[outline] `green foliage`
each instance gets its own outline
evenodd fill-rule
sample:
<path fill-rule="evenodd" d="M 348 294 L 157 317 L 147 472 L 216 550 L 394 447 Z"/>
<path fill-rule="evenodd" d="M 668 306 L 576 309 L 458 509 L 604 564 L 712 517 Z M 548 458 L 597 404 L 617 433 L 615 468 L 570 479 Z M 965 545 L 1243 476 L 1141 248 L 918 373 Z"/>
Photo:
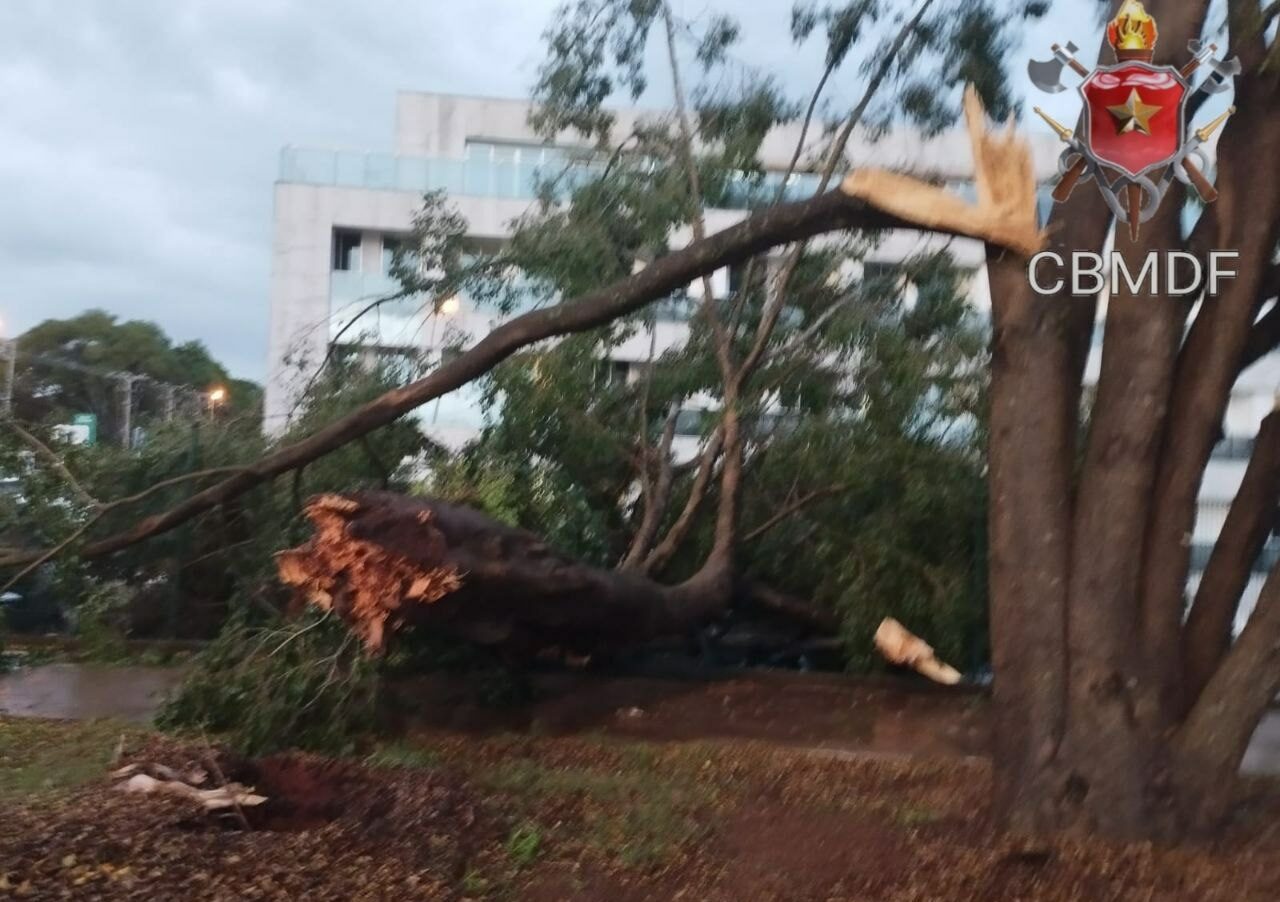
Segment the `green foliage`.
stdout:
<path fill-rule="evenodd" d="M 529 866 L 537 857 L 542 843 L 540 829 L 534 824 L 526 822 L 516 826 L 511 832 L 506 843 L 507 852 L 513 863 L 520 867 Z"/>
<path fill-rule="evenodd" d="M 604 109 L 604 103 L 620 88 L 636 101 L 644 92 L 648 83 L 644 67 L 644 56 L 650 29 L 662 9 L 659 0 L 575 0 L 560 7 L 553 22 L 544 35 L 549 51 L 533 92 L 537 107 L 530 120 L 539 133 L 551 137 L 566 129 L 573 129 L 588 137 L 606 141 L 614 116 Z"/>
<path fill-rule="evenodd" d="M 377 726 L 379 683 L 377 663 L 366 657 L 351 634 L 332 618 L 310 612 L 295 622 L 265 627 L 248 625 L 243 619 L 230 623 L 196 662 L 192 670 L 156 719 L 164 729 L 200 729 L 228 735 L 239 749 L 254 755 L 293 747 L 346 755 Z"/>
<path fill-rule="evenodd" d="M 605 565 L 612 549 L 611 535 L 622 526 L 607 508 L 602 509 L 586 491 L 580 481 L 570 476 L 560 464 L 562 457 L 544 458 L 541 451 L 535 456 L 503 444 L 506 439 L 518 436 L 519 427 L 494 430 L 490 439 L 482 439 L 453 457 L 437 461 L 429 480 L 421 488 L 422 493 L 476 508 L 507 524 L 524 528 L 546 537 L 552 545 L 583 560 Z M 582 447 L 582 457 L 586 461 L 612 462 L 616 448 L 592 458 L 591 447 Z M 555 433 L 553 427 L 542 434 L 549 446 Z M 566 438 L 582 437 L 576 431 L 565 435 Z M 539 421 L 535 412 L 528 420 Z"/>
<path fill-rule="evenodd" d="M 103 378 L 103 373 L 128 372 L 174 386 L 193 386 L 201 390 L 216 385 L 228 388 L 228 409 L 236 415 L 259 416 L 262 393 L 260 387 L 249 381 L 233 379 L 200 342 L 173 343 L 154 322 L 122 321 L 102 310 L 90 310 L 70 319 L 45 321 L 17 338 L 21 356 L 14 393 L 14 412 L 19 419 L 31 422 L 69 422 L 70 414 L 91 413 L 97 416 L 100 436 L 115 436 L 119 430 L 119 387 L 115 381 Z M 164 403 L 156 392 L 147 397 L 148 383 L 135 386 L 138 414 L 134 425 L 146 426 L 158 419 Z M 72 366 L 50 364 L 49 360 L 65 361 Z"/>
<path fill-rule="evenodd" d="M 92 584 L 76 611 L 76 633 L 81 642 L 80 651 L 87 660 L 103 662 L 119 661 L 127 657 L 128 651 L 125 641 L 128 628 L 127 609 L 133 597 L 133 593 L 125 583 L 117 580 Z"/>
<path fill-rule="evenodd" d="M 412 420 L 401 420 L 375 431 L 364 438 L 332 453 L 308 466 L 289 491 L 295 498 L 323 492 L 402 487 L 407 484 L 406 462 L 420 455 L 426 448 L 425 438 Z M 357 354 L 336 354 L 309 387 L 291 427 L 281 440 L 282 445 L 294 443 L 329 425 L 335 419 L 390 390 L 419 377 L 424 369 L 416 358 L 384 358 L 370 364 Z"/>
<path fill-rule="evenodd" d="M 113 643 L 123 636 L 215 636 L 234 597 L 251 598 L 269 606 L 275 603 L 273 553 L 302 541 L 309 531 L 299 514 L 302 502 L 316 492 L 408 487 L 406 462 L 421 454 L 425 439 L 412 421 L 394 423 L 325 458 L 290 479 L 263 486 L 181 528 L 106 559 L 84 562 L 64 554 L 27 576 L 18 588 L 29 606 L 54 612 L 30 628 L 49 629 L 61 609 L 91 636 L 95 652 L 110 656 Z M 0 424 L 0 473 L 16 477 L 21 491 L 0 494 L 0 545 L 49 548 L 71 539 L 70 551 L 82 542 L 129 526 L 142 517 L 173 506 L 216 479 L 259 458 L 271 448 L 255 417 L 180 419 L 152 427 L 138 446 L 127 450 L 105 442 L 94 446 L 70 446 L 61 441 L 50 423 L 23 423 L 23 428 L 57 455 L 61 467 L 54 467 L 17 432 Z M 415 361 L 383 361 L 372 366 L 340 353 L 313 382 L 284 441 L 298 440 L 365 401 L 413 377 L 419 370 Z M 117 586 L 121 595 L 109 616 L 94 599 L 104 586 Z M 96 507 L 125 498 L 137 500 L 102 511 Z"/>

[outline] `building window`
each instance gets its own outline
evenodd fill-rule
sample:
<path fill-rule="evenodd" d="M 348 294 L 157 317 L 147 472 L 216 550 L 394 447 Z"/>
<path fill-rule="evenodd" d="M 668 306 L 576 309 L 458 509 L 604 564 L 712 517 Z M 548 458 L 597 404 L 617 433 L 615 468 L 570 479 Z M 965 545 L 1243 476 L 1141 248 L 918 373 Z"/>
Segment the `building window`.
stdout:
<path fill-rule="evenodd" d="M 605 360 L 599 362 L 597 374 L 598 383 L 602 388 L 617 385 L 622 386 L 628 385 L 631 365 L 628 361 L 612 360 Z"/>
<path fill-rule="evenodd" d="M 382 248 L 381 257 L 381 270 L 384 275 L 391 275 L 396 254 L 400 253 L 404 246 L 403 239 L 393 236 L 383 235 L 381 241 Z"/>
<path fill-rule="evenodd" d="M 361 235 L 358 231 L 334 229 L 332 269 L 336 271 L 360 271 Z"/>
<path fill-rule="evenodd" d="M 867 261 L 863 263 L 864 281 L 876 281 L 896 284 L 901 278 L 902 270 L 899 264 L 894 263 L 874 261 Z"/>

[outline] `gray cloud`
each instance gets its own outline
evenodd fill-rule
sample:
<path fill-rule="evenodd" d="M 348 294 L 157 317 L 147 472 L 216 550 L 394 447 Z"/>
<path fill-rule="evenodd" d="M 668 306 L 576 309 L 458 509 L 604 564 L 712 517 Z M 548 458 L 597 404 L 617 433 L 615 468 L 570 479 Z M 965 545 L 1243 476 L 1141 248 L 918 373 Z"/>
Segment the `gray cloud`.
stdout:
<path fill-rule="evenodd" d="M 272 193 L 280 147 L 288 143 L 382 149 L 390 146 L 395 91 L 405 88 L 521 97 L 532 83 L 541 52 L 539 37 L 557 0 L 366 0 L 360 3 L 301 0 L 6 0 L 0 4 L 0 314 L 10 335 L 47 318 L 71 316 L 91 306 L 102 306 L 123 317 L 155 320 L 177 340 L 202 339 L 235 373 L 261 379 L 265 364 Z M 821 49 L 797 55 L 787 36 L 790 0 L 733 3 L 746 26 L 738 57 L 783 74 L 801 91 L 821 66 Z M 858 86 L 853 74 L 832 93 L 837 105 Z M 686 1 L 685 15 L 705 15 L 705 5 Z"/>
<path fill-rule="evenodd" d="M 261 378 L 265 362 L 272 192 L 280 146 L 289 143 L 385 148 L 390 144 L 395 90 L 405 87 L 518 95 L 527 88 L 537 64 L 537 40 L 553 2 L 412 3 L 370 0 L 358 4 L 292 0 L 68 0 L 6 0 L 0 8 L 0 314 L 10 335 L 47 318 L 68 316 L 99 305 L 123 317 L 155 320 L 177 339 L 202 338 L 235 373 Z"/>

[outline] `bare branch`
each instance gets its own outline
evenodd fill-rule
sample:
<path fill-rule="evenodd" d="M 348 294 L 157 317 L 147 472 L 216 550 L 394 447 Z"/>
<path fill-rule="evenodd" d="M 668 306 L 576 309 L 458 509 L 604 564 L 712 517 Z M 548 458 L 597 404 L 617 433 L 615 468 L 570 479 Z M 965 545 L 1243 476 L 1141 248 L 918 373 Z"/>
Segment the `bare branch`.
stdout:
<path fill-rule="evenodd" d="M 868 81 L 858 102 L 846 119 L 840 132 L 830 147 L 823 167 L 818 190 L 825 191 L 842 160 L 852 135 L 887 77 L 909 35 L 919 26 L 935 0 L 924 0 L 914 16 L 903 24 L 893 45 L 894 50 L 885 54 L 876 70 Z M 770 297 L 766 297 L 766 308 L 752 346 L 737 375 L 740 383 L 748 379 L 761 360 L 785 304 L 788 284 L 805 250 L 805 243 L 801 242 L 793 247 L 776 275 Z"/>
<path fill-rule="evenodd" d="M 644 466 L 647 490 L 644 499 L 644 511 L 640 525 L 625 555 L 619 565 L 620 569 L 634 569 L 639 567 L 650 550 L 669 502 L 675 478 L 676 470 L 671 454 L 679 413 L 679 404 L 672 404 L 665 422 L 656 455 L 658 470 L 656 480 L 652 480 L 648 467 Z"/>
<path fill-rule="evenodd" d="M 780 509 L 763 523 L 742 537 L 744 542 L 749 542 L 759 538 L 778 525 L 801 511 L 815 502 L 841 494 L 850 490 L 853 486 L 846 484 L 842 484 L 813 491 L 801 497 Z"/>
<path fill-rule="evenodd" d="M 1280 412 L 1273 412 L 1262 423 L 1249 464 L 1204 572 L 1183 631 L 1183 654 L 1185 670 L 1185 692 L 1188 702 L 1194 702 L 1229 649 L 1233 621 L 1256 561 L 1272 529 L 1280 496 Z"/>
<path fill-rule="evenodd" d="M 666 44 L 676 106 L 676 116 L 680 137 L 679 146 L 689 183 L 692 213 L 691 226 L 695 242 L 705 240 L 706 234 L 702 190 L 694 152 L 693 138 L 675 45 L 674 21 L 669 4 L 663 2 L 662 11 L 666 34 Z M 704 273 L 700 279 L 703 292 L 702 314 L 706 319 L 713 335 L 713 344 L 718 362 L 726 380 L 732 371 L 731 346 L 729 334 L 717 311 L 709 273 Z"/>
<path fill-rule="evenodd" d="M 698 468 L 685 505 L 677 519 L 662 540 L 646 558 L 641 566 L 642 572 L 651 573 L 657 571 L 666 565 L 687 536 L 694 523 L 711 483 L 712 476 L 724 442 L 723 427 L 718 427 L 712 435 L 700 458 Z"/>
<path fill-rule="evenodd" d="M 102 517 L 103 513 L 98 511 L 56 546 L 36 555 L 17 573 L 0 588 L 0 595 L 8 591 L 24 578 L 31 573 L 66 550 L 82 536 Z M 24 551 L 15 557 L 28 557 Z"/>
<path fill-rule="evenodd" d="M 1275 297 L 1276 302 L 1269 311 L 1254 323 L 1249 333 L 1239 371 L 1244 371 L 1280 346 L 1280 296 L 1280 265 L 1273 265 L 1265 278 L 1263 288 L 1259 295 L 1262 305 Z"/>
<path fill-rule="evenodd" d="M 69 470 L 59 455 L 33 434 L 25 429 L 15 419 L 7 419 L 3 422 L 53 470 L 69 485 L 82 502 L 91 509 L 95 510 L 101 508 L 101 503 L 89 493 Z"/>

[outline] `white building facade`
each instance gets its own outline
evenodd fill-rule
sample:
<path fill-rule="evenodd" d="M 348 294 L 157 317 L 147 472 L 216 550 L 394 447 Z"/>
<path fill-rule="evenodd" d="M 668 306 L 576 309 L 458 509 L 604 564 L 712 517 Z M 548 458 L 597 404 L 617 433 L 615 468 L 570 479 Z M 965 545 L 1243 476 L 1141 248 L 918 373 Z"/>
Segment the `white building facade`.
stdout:
<path fill-rule="evenodd" d="M 498 246 L 510 235 L 510 224 L 531 206 L 539 176 L 551 173 L 576 146 L 545 144 L 529 126 L 527 102 L 402 91 L 397 98 L 394 141 L 390 153 L 284 148 L 275 193 L 268 373 L 265 406 L 266 430 L 277 435 L 288 427 L 299 394 L 335 338 L 387 352 L 410 351 L 437 358 L 462 335 L 478 340 L 501 318 L 498 313 L 459 296 L 434 315 L 426 315 L 415 300 L 383 304 L 349 329 L 353 317 L 371 303 L 399 290 L 389 268 L 396 248 L 409 232 L 425 191 L 442 189 L 469 224 L 469 237 L 481 245 Z M 1280 369 L 1273 358 L 1253 368 L 1241 383 L 1227 418 L 1227 437 L 1205 476 L 1201 514 L 1192 541 L 1196 567 L 1201 569 L 1241 478 L 1258 424 L 1274 404 Z M 968 136 L 954 131 L 926 141 L 905 130 L 875 142 L 855 141 L 849 152 L 854 163 L 904 169 L 938 178 L 964 192 L 972 182 Z M 990 309 L 981 244 L 894 231 L 869 256 L 868 263 L 893 264 L 921 252 L 946 246 L 959 264 L 975 271 L 969 291 L 976 310 Z M 476 388 L 465 388 L 430 404 L 421 414 L 421 425 L 437 441 L 455 449 L 477 434 L 484 422 Z M 799 134 L 791 129 L 779 129 L 766 140 L 761 154 L 766 171 L 785 171 Z M 658 352 L 683 341 L 687 331 L 678 306 L 660 306 L 653 343 Z M 1032 136 L 1037 178 L 1047 184 L 1056 174 L 1061 144 L 1051 135 Z M 647 361 L 652 340 L 646 331 L 615 350 L 614 359 L 619 366 Z M 716 232 L 747 215 L 742 210 L 708 210 L 707 230 Z M 800 175 L 787 190 L 797 197 L 812 189 L 813 177 Z M 619 111 L 619 128 L 625 135 L 644 112 Z M 1280 551 L 1268 549 L 1249 594 L 1254 598 L 1261 585 L 1261 567 Z M 721 271 L 712 280 L 717 292 L 729 292 L 729 274 Z M 687 451 L 698 429 L 692 424 L 678 441 Z"/>

